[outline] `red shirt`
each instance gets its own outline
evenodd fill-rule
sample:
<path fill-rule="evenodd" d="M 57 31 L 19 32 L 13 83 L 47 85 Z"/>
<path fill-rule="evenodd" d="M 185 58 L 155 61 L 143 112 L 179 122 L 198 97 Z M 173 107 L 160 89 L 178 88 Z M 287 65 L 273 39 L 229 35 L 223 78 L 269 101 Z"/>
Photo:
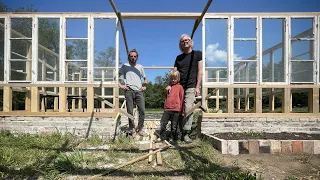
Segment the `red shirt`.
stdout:
<path fill-rule="evenodd" d="M 166 97 L 164 105 L 164 110 L 167 111 L 177 111 L 182 113 L 183 112 L 184 96 L 184 90 L 182 86 L 178 83 L 176 84 L 171 86 L 171 90 L 170 94 L 167 90 Z"/>

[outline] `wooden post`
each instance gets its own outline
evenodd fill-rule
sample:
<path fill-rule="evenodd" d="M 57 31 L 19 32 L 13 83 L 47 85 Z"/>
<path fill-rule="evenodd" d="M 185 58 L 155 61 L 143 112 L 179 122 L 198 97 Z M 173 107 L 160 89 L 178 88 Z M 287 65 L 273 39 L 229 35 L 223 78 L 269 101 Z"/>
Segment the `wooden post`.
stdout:
<path fill-rule="evenodd" d="M 240 92 L 240 88 L 237 88 L 237 99 L 236 97 L 237 101 L 237 109 L 240 110 L 241 108 L 241 99 L 240 94 L 241 96 Z"/>
<path fill-rule="evenodd" d="M 319 113 L 319 88 L 311 88 L 310 90 L 309 88 L 308 95 L 308 112 L 311 113 Z"/>
<path fill-rule="evenodd" d="M 12 88 L 7 86 L 4 86 L 3 89 L 3 111 L 6 112 L 11 112 L 12 110 Z"/>
<path fill-rule="evenodd" d="M 254 89 L 254 112 L 257 113 L 262 113 L 262 88 L 258 87 Z"/>
<path fill-rule="evenodd" d="M 217 110 L 221 109 L 219 108 L 220 104 L 219 105 L 220 99 L 220 95 L 219 91 L 220 93 L 219 89 L 217 89 L 216 94 L 216 110 Z M 219 82 L 220 80 L 220 71 L 216 71 L 216 81 Z"/>
<path fill-rule="evenodd" d="M 30 112 L 31 110 L 31 88 L 29 87 L 25 88 L 27 89 L 25 99 L 25 110 L 26 112 Z"/>
<path fill-rule="evenodd" d="M 249 88 L 245 88 L 245 111 L 248 111 L 250 109 L 249 105 L 250 105 L 249 90 Z"/>
<path fill-rule="evenodd" d="M 78 109 L 82 109 L 83 103 L 82 105 L 83 101 L 82 98 L 78 100 Z M 80 86 L 78 91 L 80 92 L 78 92 L 80 97 L 81 95 L 82 97 L 82 88 L 81 90 Z M 79 75 L 79 80 L 83 79 L 82 78 L 82 73 L 80 70 Z"/>
<path fill-rule="evenodd" d="M 87 87 L 87 112 L 93 112 L 94 110 L 94 88 L 92 87 Z"/>
<path fill-rule="evenodd" d="M 31 87 L 31 112 L 39 112 L 40 106 L 39 108 L 40 104 L 40 97 L 39 88 L 37 87 Z"/>
<path fill-rule="evenodd" d="M 104 97 L 105 95 L 105 88 L 103 87 L 101 87 L 101 96 Z M 100 81 L 104 82 L 105 70 L 102 70 L 101 72 L 102 80 Z M 101 109 L 105 109 L 105 103 L 101 102 Z"/>
<path fill-rule="evenodd" d="M 282 113 L 290 113 L 290 107 L 292 106 L 291 101 L 291 89 L 289 88 L 283 88 L 282 91 Z"/>
<path fill-rule="evenodd" d="M 63 87 L 59 87 L 59 112 L 66 112 L 67 104 L 67 88 Z"/>
<path fill-rule="evenodd" d="M 227 96 L 227 113 L 234 113 L 234 88 L 228 87 L 230 88 L 227 88 L 228 93 Z"/>
<path fill-rule="evenodd" d="M 269 110 L 273 112 L 274 111 L 275 99 L 274 92 L 274 88 L 270 88 L 269 91 Z"/>
<path fill-rule="evenodd" d="M 75 103 L 76 99 L 72 99 L 71 108 L 74 112 L 75 107 Z M 71 92 L 72 95 L 75 95 L 75 87 L 72 87 Z M 73 73 L 72 71 L 72 79 L 74 82 L 75 78 L 74 80 L 75 75 L 74 71 Z"/>
<path fill-rule="evenodd" d="M 119 88 L 118 87 L 114 87 L 113 90 L 113 99 L 114 109 L 117 114 L 119 111 Z"/>

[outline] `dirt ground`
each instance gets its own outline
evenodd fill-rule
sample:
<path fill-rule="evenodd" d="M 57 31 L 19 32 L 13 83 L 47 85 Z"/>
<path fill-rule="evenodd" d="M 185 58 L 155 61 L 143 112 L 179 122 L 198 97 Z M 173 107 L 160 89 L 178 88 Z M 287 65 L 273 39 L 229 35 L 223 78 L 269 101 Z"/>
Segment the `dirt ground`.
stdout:
<path fill-rule="evenodd" d="M 292 154 L 241 154 L 236 156 L 228 155 L 220 155 L 221 158 L 225 165 L 235 165 L 243 169 L 248 170 L 251 172 L 255 172 L 260 175 L 261 175 L 263 179 L 270 180 L 280 180 L 290 177 L 294 180 L 294 177 L 298 179 L 320 179 L 320 155 L 298 154 L 290 153 Z"/>

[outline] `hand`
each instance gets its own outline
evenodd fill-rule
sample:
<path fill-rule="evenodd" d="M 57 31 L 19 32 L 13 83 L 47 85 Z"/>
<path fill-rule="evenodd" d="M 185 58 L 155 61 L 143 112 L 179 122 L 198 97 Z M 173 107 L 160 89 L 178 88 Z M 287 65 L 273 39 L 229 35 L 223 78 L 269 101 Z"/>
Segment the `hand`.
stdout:
<path fill-rule="evenodd" d="M 143 85 L 140 89 L 141 91 L 145 91 L 146 89 L 145 85 L 144 87 Z"/>
<path fill-rule="evenodd" d="M 200 95 L 200 88 L 197 88 L 196 86 L 195 91 L 195 97 L 201 96 Z"/>
<path fill-rule="evenodd" d="M 167 90 L 170 94 L 171 90 L 171 86 L 167 86 L 165 89 L 166 89 L 166 92 Z"/>
<path fill-rule="evenodd" d="M 128 90 L 129 88 L 125 85 L 119 85 L 119 88 L 124 90 Z"/>

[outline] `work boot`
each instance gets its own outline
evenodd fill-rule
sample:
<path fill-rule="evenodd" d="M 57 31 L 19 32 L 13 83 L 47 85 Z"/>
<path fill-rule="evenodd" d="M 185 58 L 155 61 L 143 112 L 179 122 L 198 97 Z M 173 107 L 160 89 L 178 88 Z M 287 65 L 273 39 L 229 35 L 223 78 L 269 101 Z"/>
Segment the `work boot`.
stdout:
<path fill-rule="evenodd" d="M 186 134 L 183 136 L 183 141 L 186 143 L 192 143 L 192 141 L 189 136 L 190 135 Z"/>

